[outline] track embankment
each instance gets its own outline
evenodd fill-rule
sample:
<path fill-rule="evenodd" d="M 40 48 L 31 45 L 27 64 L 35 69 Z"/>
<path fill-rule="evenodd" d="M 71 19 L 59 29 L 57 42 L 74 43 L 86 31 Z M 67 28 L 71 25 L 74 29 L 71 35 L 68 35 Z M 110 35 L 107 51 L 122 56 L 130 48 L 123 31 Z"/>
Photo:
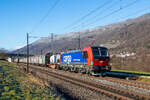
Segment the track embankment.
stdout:
<path fill-rule="evenodd" d="M 103 100 L 108 99 L 110 100 L 110 98 L 112 99 L 131 100 L 150 100 L 150 92 L 149 87 L 145 86 L 147 85 L 135 84 L 135 82 L 120 80 L 122 79 L 111 78 L 113 79 L 109 78 L 95 77 L 97 78 L 82 75 L 58 70 L 51 69 L 43 67 L 36 66 L 30 65 L 30 70 L 33 75 L 36 75 L 42 79 L 47 81 L 52 84 L 54 84 L 58 87 L 62 86 L 60 87 L 63 89 L 68 91 L 70 91 L 66 93 L 73 96 L 72 97 L 76 99 L 87 100 L 102 100 L 99 98 L 103 98 Z M 49 80 L 49 79 L 53 79 L 54 80 Z M 60 84 L 61 83 L 63 84 Z"/>

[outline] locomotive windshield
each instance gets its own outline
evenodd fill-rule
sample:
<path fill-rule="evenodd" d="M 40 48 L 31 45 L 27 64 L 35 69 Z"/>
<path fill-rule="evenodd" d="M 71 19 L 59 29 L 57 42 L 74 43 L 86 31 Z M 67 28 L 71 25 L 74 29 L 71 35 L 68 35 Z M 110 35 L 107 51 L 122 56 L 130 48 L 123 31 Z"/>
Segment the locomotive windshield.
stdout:
<path fill-rule="evenodd" d="M 93 55 L 95 57 L 108 57 L 108 52 L 107 48 L 96 47 L 92 47 Z"/>

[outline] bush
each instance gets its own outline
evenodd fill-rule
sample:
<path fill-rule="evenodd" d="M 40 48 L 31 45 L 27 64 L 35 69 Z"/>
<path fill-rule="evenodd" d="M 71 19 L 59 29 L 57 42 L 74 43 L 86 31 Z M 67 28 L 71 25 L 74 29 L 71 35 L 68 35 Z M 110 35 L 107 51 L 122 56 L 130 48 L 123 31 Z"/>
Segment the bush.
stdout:
<path fill-rule="evenodd" d="M 5 60 L 9 57 L 8 56 L 5 52 L 0 52 L 0 60 Z"/>

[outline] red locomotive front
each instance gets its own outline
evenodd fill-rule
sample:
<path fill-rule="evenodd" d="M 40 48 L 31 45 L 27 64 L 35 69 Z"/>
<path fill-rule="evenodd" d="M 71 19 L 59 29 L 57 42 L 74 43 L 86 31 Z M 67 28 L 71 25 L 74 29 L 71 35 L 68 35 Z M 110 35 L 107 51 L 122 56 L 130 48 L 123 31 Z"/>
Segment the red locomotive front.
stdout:
<path fill-rule="evenodd" d="M 92 67 L 92 71 L 95 73 L 98 73 L 104 71 L 110 71 L 111 70 L 111 66 L 109 64 L 110 56 L 109 58 L 108 49 L 105 47 L 92 47 L 90 46 L 85 48 L 84 47 L 83 51 L 86 51 L 88 55 L 87 59 L 88 65 Z"/>

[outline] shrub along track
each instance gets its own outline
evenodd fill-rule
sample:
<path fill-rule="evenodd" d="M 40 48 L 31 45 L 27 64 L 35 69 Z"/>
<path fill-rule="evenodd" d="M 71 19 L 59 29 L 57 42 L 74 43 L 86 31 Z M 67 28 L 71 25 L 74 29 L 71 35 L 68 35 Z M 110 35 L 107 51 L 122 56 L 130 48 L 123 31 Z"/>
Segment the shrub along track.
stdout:
<path fill-rule="evenodd" d="M 57 78 L 64 81 L 69 82 L 76 85 L 92 90 L 96 92 L 98 92 L 102 94 L 104 94 L 110 97 L 110 96 L 114 98 L 115 99 L 130 100 L 134 99 L 141 100 L 150 100 L 150 97 L 148 96 L 143 95 L 138 93 L 136 93 L 132 91 L 133 92 L 124 89 L 113 87 L 109 85 L 103 84 L 101 83 L 99 84 L 95 82 L 87 81 L 89 80 L 84 80 L 68 76 L 61 74 L 59 74 L 53 71 L 49 70 L 48 70 L 45 68 L 40 67 L 31 65 L 30 68 L 33 69 L 35 70 L 33 71 L 38 71 L 38 72 L 46 74 L 55 78 Z"/>

